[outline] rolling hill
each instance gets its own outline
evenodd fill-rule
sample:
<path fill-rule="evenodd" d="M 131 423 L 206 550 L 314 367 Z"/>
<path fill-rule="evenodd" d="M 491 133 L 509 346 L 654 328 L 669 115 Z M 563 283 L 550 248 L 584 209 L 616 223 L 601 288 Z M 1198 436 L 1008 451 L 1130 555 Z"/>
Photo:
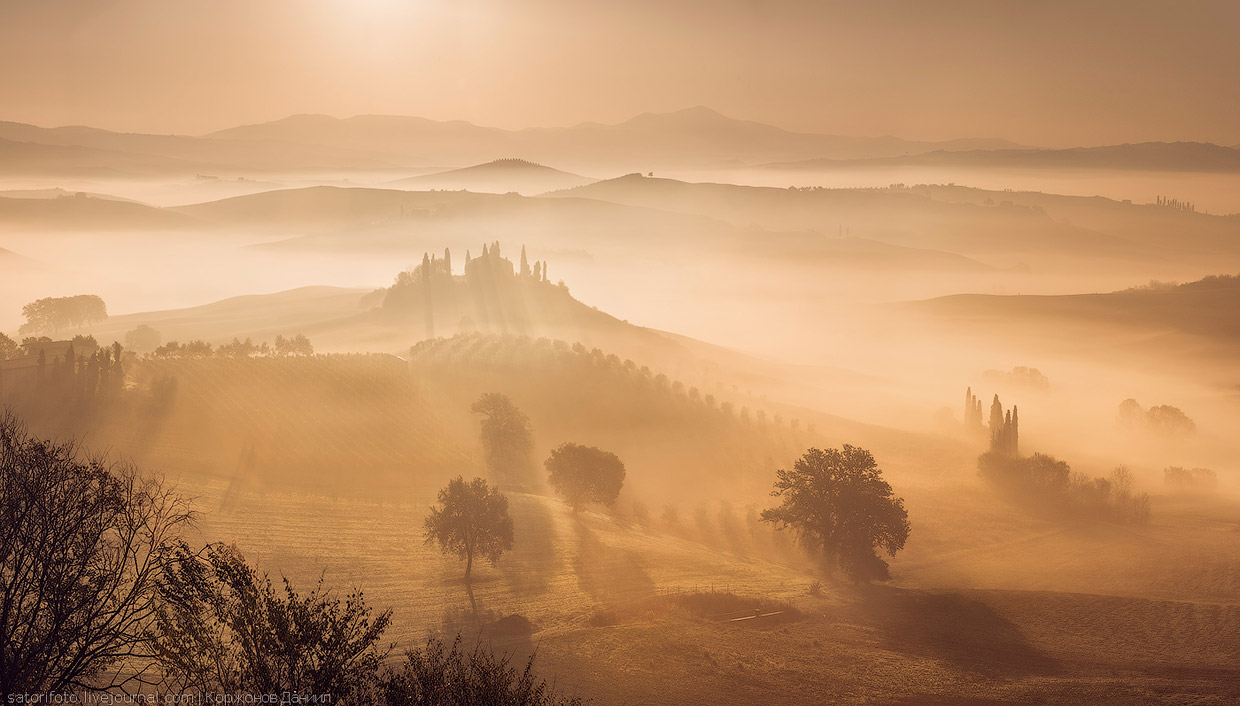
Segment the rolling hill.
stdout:
<path fill-rule="evenodd" d="M 514 240 L 558 252 L 570 247 L 602 258 L 637 247 L 673 252 L 752 257 L 831 268 L 865 267 L 983 273 L 993 268 L 966 256 L 914 246 L 901 246 L 858 237 L 826 237 L 810 231 L 782 232 L 744 228 L 706 216 L 588 198 L 531 198 L 510 194 L 328 187 L 324 186 L 266 192 L 171 209 L 219 227 L 258 227 L 297 235 L 289 239 L 261 244 L 262 249 L 277 251 L 325 251 L 346 255 L 382 253 L 408 257 L 410 250 L 431 243 L 467 247 L 481 236 Z"/>
<path fill-rule="evenodd" d="M 740 226 L 753 225 L 776 231 L 810 230 L 823 234 L 845 233 L 895 245 L 950 252 L 1002 267 L 1025 265 L 1049 272 L 1127 272 L 1130 277 L 1168 277 L 1168 271 L 1200 273 L 1201 266 L 1234 263 L 1240 267 L 1240 219 L 1193 213 L 1170 208 L 1127 204 L 1100 198 L 1066 197 L 1047 194 L 987 191 L 963 187 L 922 185 L 866 189 L 780 188 L 685 182 L 669 179 L 629 175 L 543 196 L 547 198 L 584 198 L 687 214 L 707 214 Z"/>
<path fill-rule="evenodd" d="M 857 160 L 815 159 L 763 165 L 772 169 L 824 169 L 866 166 L 944 166 L 998 169 L 1090 169 L 1240 173 L 1240 150 L 1208 143 L 1190 142 L 1149 142 L 1143 143 L 1061 149 L 936 150 L 919 154 Z"/>
<path fill-rule="evenodd" d="M 196 219 L 174 211 L 148 206 L 137 202 L 77 194 L 70 196 L 24 198 L 0 197 L 0 222 L 7 226 L 30 230 L 51 231 L 55 230 L 124 231 L 135 229 L 185 229 L 198 225 Z"/>
<path fill-rule="evenodd" d="M 414 191 L 357 187 L 315 186 L 306 188 L 280 189 L 238 196 L 169 209 L 221 227 L 259 227 L 296 233 L 311 231 L 338 232 L 342 226 L 350 226 L 350 232 L 370 225 L 429 217 L 452 217 L 456 214 L 474 212 L 485 215 L 493 211 L 503 212 L 512 204 L 521 202 L 521 197 L 513 195 L 481 194 L 459 191 Z"/>
<path fill-rule="evenodd" d="M 397 180 L 393 185 L 421 190 L 432 189 L 457 190 L 491 193 L 505 193 L 514 192 L 529 195 L 584 185 L 595 180 L 521 159 L 500 159 L 480 165 Z"/>
<path fill-rule="evenodd" d="M 0 174 L 7 176 L 38 176 L 129 177 L 180 174 L 193 174 L 194 166 L 172 158 L 75 145 L 63 145 L 16 141 L 0 137 Z"/>
<path fill-rule="evenodd" d="M 572 298 L 567 288 L 515 273 L 512 263 L 492 249 L 493 255 L 476 258 L 469 275 L 437 278 L 431 291 L 410 284 L 405 272 L 391 289 L 377 291 L 328 287 L 309 287 L 272 294 L 241 296 L 193 308 L 115 315 L 89 328 L 89 332 L 104 341 L 123 340 L 125 332 L 144 324 L 159 331 L 164 342 L 204 339 L 212 343 L 225 343 L 236 337 L 268 342 L 278 335 L 306 334 L 320 351 L 403 351 L 418 340 L 465 331 L 476 331 L 552 337 L 613 350 L 626 356 L 662 360 L 675 359 L 686 365 L 695 358 L 686 340 L 622 321 Z M 495 269 L 482 272 L 482 264 L 495 263 Z M 702 351 L 710 349 L 706 344 L 692 343 Z"/>
<path fill-rule="evenodd" d="M 114 315 L 91 329 L 92 334 L 103 340 L 124 340 L 125 333 L 141 325 L 147 325 L 159 331 L 164 342 L 204 339 L 214 343 L 226 342 L 236 337 L 270 341 L 276 335 L 312 334 L 343 321 L 352 321 L 365 311 L 364 300 L 370 290 L 327 287 L 306 287 L 273 294 L 240 296 L 200 306 L 183 309 Z"/>
<path fill-rule="evenodd" d="M 0 190 L 0 198 L 37 199 L 50 199 L 75 197 L 81 193 L 84 197 L 104 200 L 127 201 L 133 200 L 103 193 L 72 191 L 57 187 L 44 189 L 18 189 Z"/>
<path fill-rule="evenodd" d="M 1054 221 L 1044 210 L 1027 207 L 983 208 L 939 201 L 918 187 L 895 189 L 786 189 L 689 182 L 632 175 L 552 194 L 545 198 L 580 197 L 682 213 L 709 214 L 737 225 L 750 224 L 781 231 L 808 230 L 824 234 L 849 234 L 894 245 L 944 251 L 1004 266 L 1030 262 L 1034 258 L 1053 258 L 1062 264 L 1076 259 L 1108 258 L 1118 262 L 1146 257 L 1150 250 L 1113 236 Z"/>
<path fill-rule="evenodd" d="M 1168 378 L 1177 377 L 1182 385 L 1201 385 L 1235 401 L 1239 383 L 1234 363 L 1240 335 L 1240 278 L 1233 276 L 1210 277 L 1178 286 L 1161 284 L 1105 293 L 1058 295 L 954 295 L 896 306 L 897 310 L 939 330 L 974 342 L 978 346 L 1005 346 L 1028 355 L 1064 357 L 1091 362 L 1108 370 L 1126 370 L 1138 375 L 1155 369 Z"/>
<path fill-rule="evenodd" d="M 1152 335 L 1173 332 L 1200 337 L 1231 346 L 1240 344 L 1240 276 L 1219 276 L 1179 285 L 1162 285 L 1106 293 L 1051 296 L 961 294 L 915 303 L 914 308 L 929 314 L 989 326 L 1005 321 L 1026 325 L 1037 322 L 1056 322 L 1136 329 Z"/>

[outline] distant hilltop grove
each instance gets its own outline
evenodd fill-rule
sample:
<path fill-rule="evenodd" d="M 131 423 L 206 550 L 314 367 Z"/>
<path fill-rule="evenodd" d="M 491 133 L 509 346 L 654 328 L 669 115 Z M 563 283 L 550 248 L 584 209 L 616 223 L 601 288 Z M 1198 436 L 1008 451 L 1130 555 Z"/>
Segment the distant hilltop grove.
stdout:
<path fill-rule="evenodd" d="M 389 316 L 421 328 L 424 337 L 481 330 L 490 330 L 521 333 L 530 330 L 535 321 L 563 321 L 575 319 L 585 307 L 571 298 L 563 281 L 551 285 L 547 261 L 536 261 L 531 265 L 523 245 L 518 265 L 502 255 L 500 242 L 485 244 L 478 258 L 466 251 L 463 276 L 454 276 L 451 250 L 445 249 L 442 258 L 426 253 L 419 265 L 400 273 L 384 295 L 381 308 Z"/>

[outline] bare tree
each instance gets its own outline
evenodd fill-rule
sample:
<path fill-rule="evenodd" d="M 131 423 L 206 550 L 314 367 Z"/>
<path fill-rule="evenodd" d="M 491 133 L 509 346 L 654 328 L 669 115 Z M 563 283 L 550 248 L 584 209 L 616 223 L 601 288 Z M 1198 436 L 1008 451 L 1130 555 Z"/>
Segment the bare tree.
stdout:
<path fill-rule="evenodd" d="M 82 460 L 76 444 L 33 439 L 15 416 L 6 412 L 0 419 L 0 567 L 0 690 L 7 694 L 60 692 L 72 690 L 123 690 L 131 692 L 156 681 L 151 669 L 151 630 L 158 607 L 158 583 L 176 560 L 173 550 L 178 533 L 192 520 L 188 505 L 158 478 L 140 475 L 129 465 L 109 464 L 101 458 Z"/>

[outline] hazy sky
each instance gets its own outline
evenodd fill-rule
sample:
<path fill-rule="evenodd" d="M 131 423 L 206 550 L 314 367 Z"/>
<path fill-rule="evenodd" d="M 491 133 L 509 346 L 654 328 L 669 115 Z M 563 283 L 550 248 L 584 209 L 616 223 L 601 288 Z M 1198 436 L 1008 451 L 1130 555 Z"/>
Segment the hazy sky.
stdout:
<path fill-rule="evenodd" d="M 644 111 L 667 111 L 704 103 L 727 114 L 806 131 L 934 139 L 996 135 L 1032 144 L 1063 145 L 1185 139 L 1240 144 L 1240 1 L 908 0 L 846 2 L 777 0 L 254 0 L 0 0 L 0 118 L 46 125 L 87 124 L 120 130 L 197 133 L 309 111 L 344 116 L 363 113 L 411 114 L 507 127 L 620 121 Z"/>

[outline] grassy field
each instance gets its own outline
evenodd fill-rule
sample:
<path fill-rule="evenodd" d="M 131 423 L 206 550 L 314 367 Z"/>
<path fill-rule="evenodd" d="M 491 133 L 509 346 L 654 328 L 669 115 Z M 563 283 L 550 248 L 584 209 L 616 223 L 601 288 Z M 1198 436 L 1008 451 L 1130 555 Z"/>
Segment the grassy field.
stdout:
<path fill-rule="evenodd" d="M 909 498 L 915 538 L 924 526 L 926 538 L 893 563 L 894 582 L 864 587 L 825 578 L 820 596 L 809 595 L 817 576 L 795 552 L 752 525 L 731 537 L 717 521 L 712 531 L 636 521 L 590 511 L 575 515 L 557 499 L 529 494 L 511 494 L 518 548 L 495 566 L 477 567 L 473 590 L 482 623 L 517 613 L 535 623 L 533 635 L 489 635 L 472 621 L 461 563 L 423 544 L 420 524 L 430 497 L 395 497 L 383 502 L 280 493 L 227 495 L 219 483 L 201 488 L 204 535 L 230 539 L 265 568 L 307 585 L 322 575 L 330 586 L 365 588 L 369 602 L 396 611 L 391 638 L 407 647 L 429 633 L 464 633 L 520 655 L 536 650 L 543 669 L 556 675 L 562 687 L 605 704 L 680 703 L 1016 704 L 1020 703 L 1229 704 L 1240 698 L 1240 532 L 1223 522 L 1201 522 L 1203 508 L 1158 498 L 1153 525 L 1135 530 L 1103 524 L 1047 525 L 991 504 L 963 516 L 954 506 L 988 499 L 983 491 L 948 487 Z M 723 590 L 754 606 L 786 601 L 801 611 L 799 619 L 720 622 L 679 608 L 667 598 Z M 1240 517 L 1240 506 L 1214 505 L 1219 516 Z"/>
<path fill-rule="evenodd" d="M 1155 495 L 1149 526 L 1050 521 L 1025 515 L 982 486 L 962 445 L 856 425 L 908 507 L 913 530 L 906 548 L 893 561 L 891 583 L 861 586 L 821 575 L 789 540 L 757 520 L 775 472 L 809 445 L 855 441 L 842 426 L 816 431 L 729 406 L 698 391 L 614 357 L 525 341 L 514 349 L 484 338 L 411 356 L 327 356 L 299 359 L 145 361 L 136 368 L 128 394 L 63 427 L 84 434 L 87 444 L 168 472 L 199 510 L 200 539 L 235 544 L 250 561 L 307 589 L 320 579 L 337 590 L 364 589 L 369 605 L 395 611 L 389 638 L 401 651 L 432 633 L 484 641 L 521 656 L 537 650 L 541 671 L 597 704 L 688 703 L 1002 704 L 1231 704 L 1240 700 L 1240 505 L 1228 497 Z M 573 512 L 535 484 L 508 492 L 517 546 L 494 566 L 478 564 L 467 587 L 462 563 L 423 543 L 422 523 L 438 489 L 453 477 L 483 475 L 476 420 L 467 409 L 480 391 L 505 391 L 532 416 L 539 449 L 570 439 L 615 449 L 630 468 L 617 510 Z M 499 629 L 495 621 L 517 614 L 533 624 L 532 633 Z M 176 377 L 176 392 L 161 404 L 152 392 L 154 381 Z M 781 615 L 732 623 L 716 613 L 744 614 L 751 608 Z"/>

